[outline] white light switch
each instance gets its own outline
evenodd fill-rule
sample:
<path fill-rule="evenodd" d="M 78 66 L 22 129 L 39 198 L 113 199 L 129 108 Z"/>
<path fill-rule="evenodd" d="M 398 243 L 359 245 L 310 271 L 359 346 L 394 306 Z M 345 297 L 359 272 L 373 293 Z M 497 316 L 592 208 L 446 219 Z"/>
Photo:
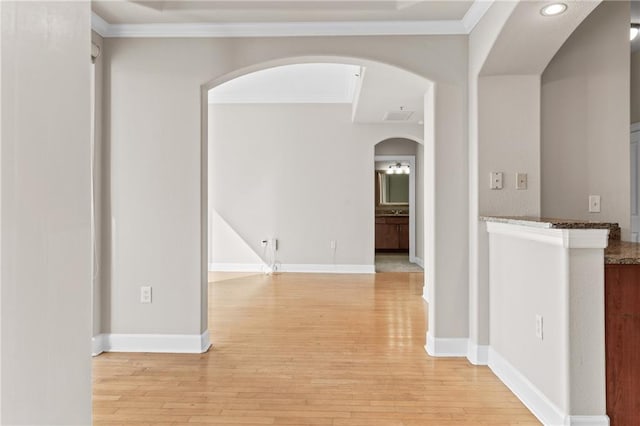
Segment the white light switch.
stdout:
<path fill-rule="evenodd" d="M 516 189 L 519 190 L 526 190 L 527 188 L 527 174 L 525 173 L 517 173 L 516 176 Z"/>
<path fill-rule="evenodd" d="M 543 340 L 543 318 L 542 316 L 537 314 L 535 317 L 536 323 L 536 337 L 541 340 Z"/>
<path fill-rule="evenodd" d="M 501 172 L 491 172 L 490 175 L 490 189 L 495 189 L 499 190 L 503 188 L 503 173 Z"/>
<path fill-rule="evenodd" d="M 140 289 L 140 303 L 147 304 L 153 303 L 152 302 L 152 287 L 150 286 L 142 286 Z"/>
<path fill-rule="evenodd" d="M 590 195 L 589 198 L 589 212 L 594 213 L 600 213 L 601 211 L 601 203 L 600 196 L 598 195 Z"/>

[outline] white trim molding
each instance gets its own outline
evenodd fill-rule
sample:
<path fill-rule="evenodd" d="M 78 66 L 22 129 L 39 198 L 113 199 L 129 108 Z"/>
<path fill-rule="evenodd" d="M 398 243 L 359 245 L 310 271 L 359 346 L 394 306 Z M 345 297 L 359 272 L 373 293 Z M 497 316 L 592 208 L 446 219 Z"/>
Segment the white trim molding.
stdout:
<path fill-rule="evenodd" d="M 574 416 L 564 415 L 560 409 L 554 404 L 530 381 L 523 375 L 511 364 L 497 352 L 493 348 L 489 348 L 488 355 L 489 359 L 488 366 L 494 373 L 544 425 L 551 426 L 609 426 L 610 422 L 608 416 L 604 415 L 582 416 Z"/>
<path fill-rule="evenodd" d="M 364 36 L 387 35 L 468 35 L 482 18 L 494 0 L 475 0 L 462 19 L 458 20 L 383 21 L 364 21 L 298 22 L 267 22 L 223 23 L 160 23 L 138 24 L 111 24 L 92 11 L 92 29 L 105 38 L 130 37 L 218 37 L 222 38 L 235 37 L 289 37 L 312 36 Z"/>
<path fill-rule="evenodd" d="M 192 353 L 194 354 L 207 352 L 211 344 L 208 330 L 199 335 L 163 334 L 103 334 L 93 337 L 93 343 L 92 354 L 95 356 L 103 352 L 132 352 L 155 353 Z"/>
<path fill-rule="evenodd" d="M 208 268 L 209 272 L 255 272 L 260 273 L 265 272 L 266 264 L 252 264 L 230 263 L 209 263 Z"/>
<path fill-rule="evenodd" d="M 343 264 L 282 264 L 277 267 L 276 272 L 301 273 L 326 273 L 349 274 L 375 274 L 375 265 Z"/>
<path fill-rule="evenodd" d="M 599 416 L 569 416 L 566 425 L 569 426 L 610 426 L 610 421 L 609 417 L 605 415 Z"/>
<path fill-rule="evenodd" d="M 214 272 L 251 272 L 262 273 L 273 272 L 296 273 L 325 273 L 348 274 L 375 274 L 375 265 L 343 264 L 277 264 L 274 271 L 269 271 L 267 265 L 263 264 L 247 264 L 225 263 L 209 263 L 209 271 Z"/>
<path fill-rule="evenodd" d="M 488 355 L 488 366 L 493 372 L 520 400 L 544 425 L 565 426 L 565 417 L 560 409 L 554 404 L 530 381 L 523 375 L 511 364 L 492 348 L 489 348 Z"/>
<path fill-rule="evenodd" d="M 424 269 L 424 262 L 422 258 L 416 257 L 412 257 L 414 258 L 410 258 L 410 262 L 415 264 L 419 266 Z"/>
<path fill-rule="evenodd" d="M 470 363 L 474 365 L 488 365 L 489 351 L 489 345 L 479 345 L 475 343 L 470 339 L 468 339 L 467 354 L 466 356 Z"/>
<path fill-rule="evenodd" d="M 435 357 L 466 357 L 468 348 L 468 338 L 437 338 L 432 335 L 431 332 L 427 332 L 427 336 L 426 338 L 427 342 L 425 349 L 428 355 Z"/>

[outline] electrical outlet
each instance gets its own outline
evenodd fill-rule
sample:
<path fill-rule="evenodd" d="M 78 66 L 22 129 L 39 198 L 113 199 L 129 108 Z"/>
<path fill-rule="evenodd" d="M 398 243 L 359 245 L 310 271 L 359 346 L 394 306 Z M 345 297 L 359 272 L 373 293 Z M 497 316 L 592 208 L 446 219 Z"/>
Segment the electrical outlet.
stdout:
<path fill-rule="evenodd" d="M 503 188 L 503 173 L 501 172 L 491 172 L 490 175 L 490 189 L 494 189 L 499 190 Z"/>
<path fill-rule="evenodd" d="M 540 314 L 536 314 L 535 319 L 536 333 L 536 337 L 541 340 L 543 340 L 543 318 Z"/>
<path fill-rule="evenodd" d="M 140 289 L 140 303 L 147 304 L 153 303 L 152 302 L 152 287 L 150 286 L 142 286 Z"/>
<path fill-rule="evenodd" d="M 601 203 L 600 196 L 598 195 L 590 195 L 589 198 L 589 212 L 594 213 L 600 213 L 601 211 Z"/>
<path fill-rule="evenodd" d="M 337 241 L 335 240 L 331 240 L 330 243 L 330 248 L 333 250 L 335 250 L 337 246 Z"/>
<path fill-rule="evenodd" d="M 526 190 L 527 188 L 527 181 L 528 181 L 526 173 L 517 173 L 516 176 L 516 189 L 519 190 Z"/>

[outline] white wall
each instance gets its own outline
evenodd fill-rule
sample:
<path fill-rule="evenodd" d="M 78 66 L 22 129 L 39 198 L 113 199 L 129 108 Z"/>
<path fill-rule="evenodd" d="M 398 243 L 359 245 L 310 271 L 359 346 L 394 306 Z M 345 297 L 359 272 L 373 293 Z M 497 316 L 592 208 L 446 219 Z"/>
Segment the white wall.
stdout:
<path fill-rule="evenodd" d="M 1 263 L 0 287 L 2 320 L 0 357 L 2 424 L 57 425 L 86 425 L 91 423 L 91 303 L 90 178 L 90 4 L 86 2 L 1 2 L 1 129 L 0 133 Z"/>
<path fill-rule="evenodd" d="M 605 397 L 604 274 L 604 248 L 607 243 L 607 230 L 562 230 L 489 223 L 490 241 L 490 322 L 491 346 L 488 365 L 513 390 L 544 424 L 607 424 Z M 536 336 L 536 315 L 542 316 L 542 338 Z M 576 417 L 568 421 L 569 415 Z"/>
<path fill-rule="evenodd" d="M 485 76 L 479 79 L 478 85 L 479 109 L 479 140 L 478 171 L 479 215 L 536 216 L 540 215 L 540 75 L 501 75 L 499 76 Z M 503 172 L 503 190 L 489 189 L 490 172 Z M 520 172 L 528 174 L 528 186 L 526 190 L 516 190 L 516 174 Z"/>
<path fill-rule="evenodd" d="M 93 269 L 92 273 L 94 278 L 93 293 L 93 336 L 100 335 L 102 327 L 102 317 L 101 294 L 103 290 L 101 283 L 103 274 L 101 261 L 103 257 L 102 253 L 103 241 L 103 230 L 102 225 L 105 221 L 103 205 L 103 201 L 106 197 L 103 190 L 104 185 L 102 161 L 104 157 L 102 139 L 103 127 L 102 123 L 103 111 L 103 59 L 101 55 L 96 58 L 94 65 L 94 91 L 93 95 L 94 121 L 93 127 L 94 149 L 93 195 L 94 203 L 94 243 L 95 256 L 93 260 Z M 90 40 L 102 49 L 103 40 L 101 36 L 92 31 Z"/>
<path fill-rule="evenodd" d="M 630 114 L 631 118 L 631 123 L 635 123 L 640 122 L 640 51 L 631 54 L 630 76 L 631 86 L 630 94 L 631 98 L 631 110 Z"/>
<path fill-rule="evenodd" d="M 467 245 L 466 220 L 467 203 L 466 144 L 466 111 L 467 41 L 465 36 L 401 36 L 397 37 L 326 37 L 238 39 L 105 39 L 105 59 L 109 64 L 105 70 L 105 139 L 111 159 L 112 266 L 108 300 L 103 301 L 103 308 L 108 307 L 110 318 L 104 329 L 113 333 L 167 333 L 198 334 L 206 328 L 206 259 L 200 259 L 200 253 L 206 253 L 206 195 L 199 192 L 207 185 L 202 160 L 206 160 L 206 146 L 201 145 L 202 126 L 206 126 L 206 117 L 201 117 L 201 101 L 209 88 L 235 76 L 260 69 L 267 63 L 272 65 L 291 63 L 293 57 L 305 57 L 307 61 L 318 61 L 319 57 L 336 62 L 336 57 L 356 57 L 394 65 L 432 80 L 439 88 L 435 105 L 435 143 L 424 154 L 435 159 L 433 174 L 438 177 L 436 222 L 440 235 L 431 259 L 439 265 L 430 269 L 438 276 L 433 285 L 441 286 L 441 305 L 429 308 L 433 314 L 442 307 L 442 330 L 434 321 L 428 326 L 442 336 L 467 336 L 467 287 L 466 256 L 459 257 Z M 154 304 L 141 306 L 138 302 L 139 285 L 154 285 Z M 449 178 L 450 170 L 456 170 L 456 176 Z"/>
<path fill-rule="evenodd" d="M 576 30 L 549 64 L 542 77 L 542 212 L 543 216 L 617 222 L 621 226 L 623 239 L 630 239 L 630 159 L 629 135 L 630 97 L 629 12 L 629 2 L 603 2 Z M 601 195 L 601 213 L 588 213 L 588 195 Z"/>
<path fill-rule="evenodd" d="M 266 238 L 278 238 L 277 261 L 283 264 L 313 264 L 374 265 L 374 193 L 373 166 L 374 144 L 397 134 L 421 136 L 422 128 L 417 125 L 385 124 L 353 124 L 351 120 L 349 104 L 239 104 L 213 105 L 209 105 L 209 193 L 211 206 L 248 246 L 265 260 L 260 241 Z M 210 231 L 214 246 L 223 248 L 227 243 L 215 228 Z M 211 263 L 244 263 L 248 260 L 217 257 L 211 259 Z M 335 256 L 330 248 L 330 240 L 338 241 Z"/>

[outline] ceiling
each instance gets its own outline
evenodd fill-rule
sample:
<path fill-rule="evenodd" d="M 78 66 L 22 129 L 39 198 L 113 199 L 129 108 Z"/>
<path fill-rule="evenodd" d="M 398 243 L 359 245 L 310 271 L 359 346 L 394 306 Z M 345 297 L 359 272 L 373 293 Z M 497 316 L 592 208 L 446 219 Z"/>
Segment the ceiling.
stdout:
<path fill-rule="evenodd" d="M 104 37 L 252 37 L 354 35 L 426 35 L 443 34 L 456 35 L 469 34 L 495 0 L 282 0 L 278 1 L 262 0 L 192 0 L 170 1 L 93 0 L 92 28 Z"/>
<path fill-rule="evenodd" d="M 99 15 L 110 24 L 192 23 L 273 22 L 367 21 L 462 20 L 474 1 L 394 0 L 353 0 L 349 1 L 323 0 L 295 0 L 273 1 L 261 0 L 193 1 L 189 0 L 175 1 L 111 1 L 92 1 L 93 11 Z"/>
<path fill-rule="evenodd" d="M 429 89 L 431 84 L 428 80 L 403 70 L 388 65 L 365 61 L 358 65 L 315 63 L 298 64 L 275 67 L 242 76 L 214 88 L 209 93 L 209 102 L 215 104 L 240 103 L 340 103 L 352 105 L 352 121 L 356 123 L 384 123 L 417 124 L 424 120 L 424 94 Z M 389 121 L 388 115 L 400 114 L 402 119 Z"/>

